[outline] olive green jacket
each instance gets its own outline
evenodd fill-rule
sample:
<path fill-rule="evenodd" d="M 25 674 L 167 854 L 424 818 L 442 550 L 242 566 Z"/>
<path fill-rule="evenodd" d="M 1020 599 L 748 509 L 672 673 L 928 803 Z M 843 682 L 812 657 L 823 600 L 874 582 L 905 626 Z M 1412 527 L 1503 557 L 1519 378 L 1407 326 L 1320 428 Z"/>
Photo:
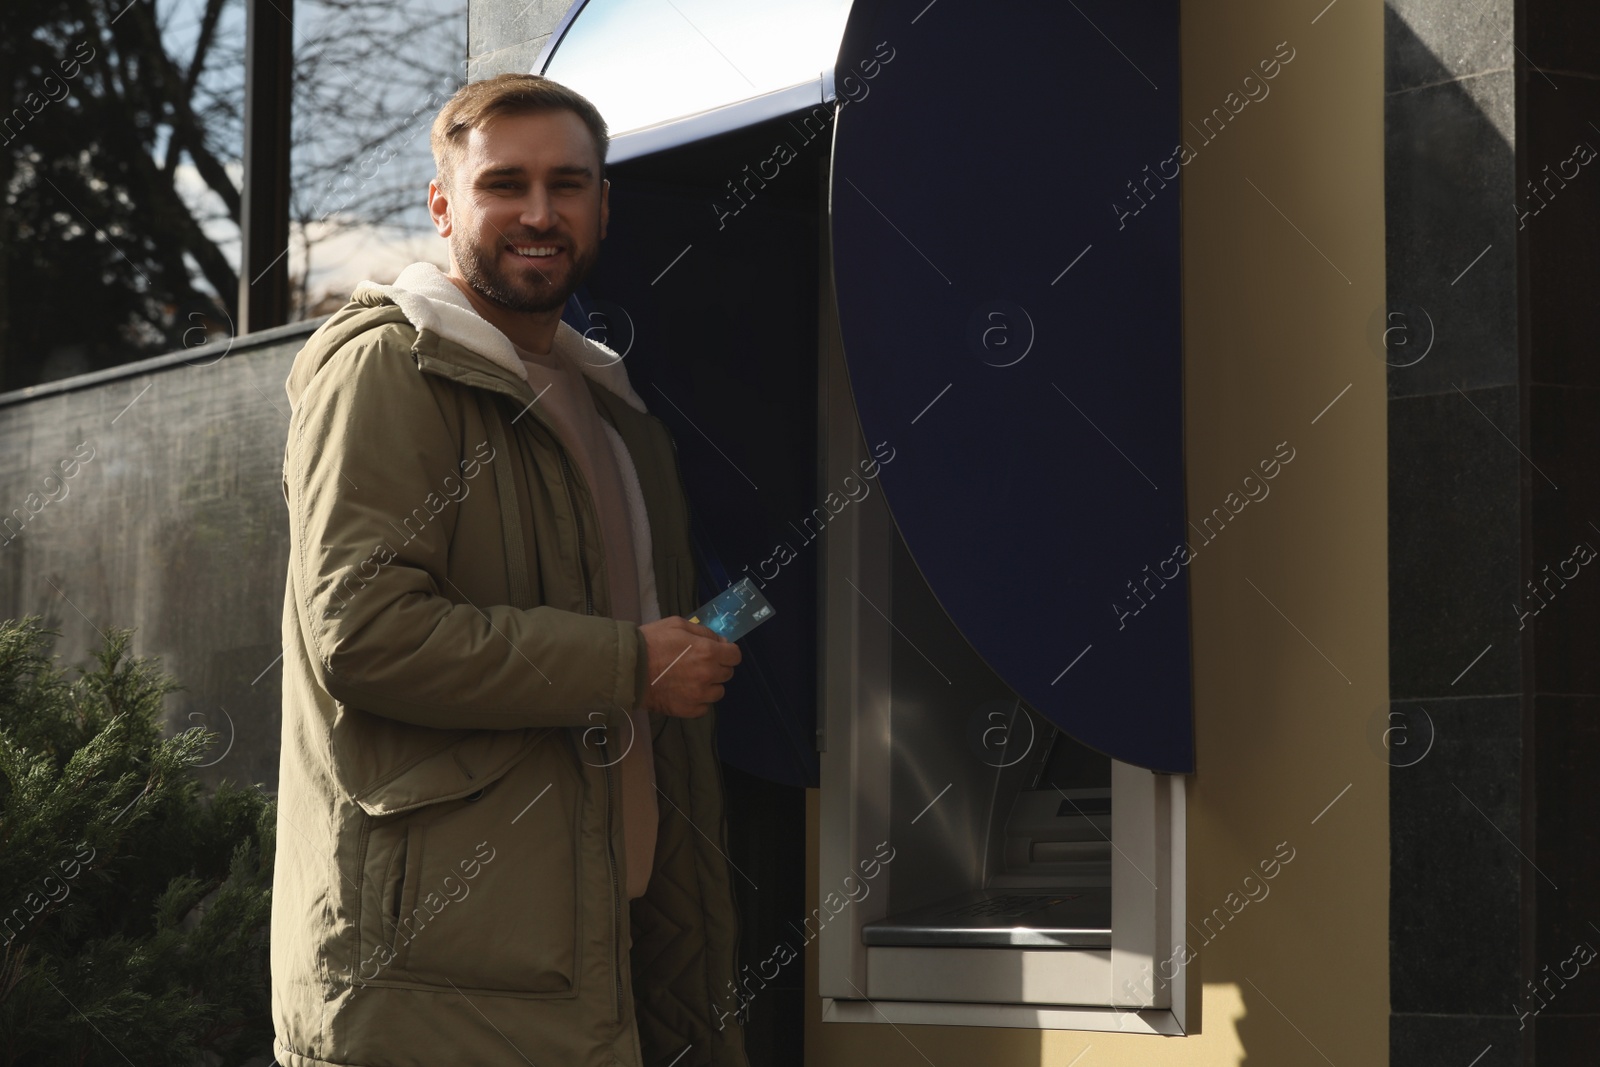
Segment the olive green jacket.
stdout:
<path fill-rule="evenodd" d="M 608 618 L 609 589 L 591 492 L 537 408 L 528 385 L 505 367 L 449 338 L 449 323 L 415 325 L 383 289 L 367 286 L 310 337 L 286 384 L 294 408 L 282 474 L 292 537 L 283 616 L 283 716 L 271 954 L 275 1055 L 283 1067 L 536 1064 L 540 1067 L 747 1067 L 733 991 L 737 939 L 713 712 L 697 720 L 651 715 L 660 818 L 655 861 L 647 895 L 628 903 L 617 761 L 630 743 L 626 709 L 640 704 L 646 685 L 646 649 L 635 623 Z M 667 427 L 585 375 L 598 409 L 628 447 L 646 501 L 660 616 L 687 615 L 697 606 L 686 504 Z"/>

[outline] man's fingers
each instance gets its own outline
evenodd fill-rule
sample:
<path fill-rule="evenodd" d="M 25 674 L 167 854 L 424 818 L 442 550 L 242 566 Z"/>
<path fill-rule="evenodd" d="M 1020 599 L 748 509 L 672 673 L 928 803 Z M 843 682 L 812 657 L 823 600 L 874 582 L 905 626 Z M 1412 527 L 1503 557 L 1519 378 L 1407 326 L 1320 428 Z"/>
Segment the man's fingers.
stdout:
<path fill-rule="evenodd" d="M 664 671 L 650 685 L 661 687 L 664 713 L 686 718 L 700 718 L 725 696 L 724 682 L 731 681 L 734 667 L 742 661 L 742 652 L 738 645 L 707 627 L 676 615 L 668 624 L 687 633 L 690 639 L 671 662 L 677 668 Z M 703 638 L 705 643 L 692 639 Z M 694 655 L 684 655 L 692 650 Z"/>
<path fill-rule="evenodd" d="M 723 637 L 705 625 L 680 617 L 683 627 L 694 634 L 721 642 L 726 641 Z"/>

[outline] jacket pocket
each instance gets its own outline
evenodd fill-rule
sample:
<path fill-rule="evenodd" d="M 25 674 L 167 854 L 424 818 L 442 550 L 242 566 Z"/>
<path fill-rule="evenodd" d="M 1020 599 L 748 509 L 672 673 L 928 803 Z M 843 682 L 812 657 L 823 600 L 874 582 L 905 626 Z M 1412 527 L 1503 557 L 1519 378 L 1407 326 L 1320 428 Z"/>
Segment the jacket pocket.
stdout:
<path fill-rule="evenodd" d="M 381 878 L 371 896 L 383 910 L 389 961 L 368 983 L 540 998 L 576 996 L 578 974 L 581 780 L 563 731 L 551 731 L 512 770 L 469 795 L 423 807 L 398 817 L 403 839 L 387 844 L 398 876 Z"/>
<path fill-rule="evenodd" d="M 398 921 L 401 913 L 408 835 L 402 831 L 391 835 L 384 835 L 379 839 L 397 838 L 386 850 L 388 857 L 383 878 L 378 884 L 380 894 L 378 915 L 382 924 L 380 943 L 390 950 L 394 947 Z"/>

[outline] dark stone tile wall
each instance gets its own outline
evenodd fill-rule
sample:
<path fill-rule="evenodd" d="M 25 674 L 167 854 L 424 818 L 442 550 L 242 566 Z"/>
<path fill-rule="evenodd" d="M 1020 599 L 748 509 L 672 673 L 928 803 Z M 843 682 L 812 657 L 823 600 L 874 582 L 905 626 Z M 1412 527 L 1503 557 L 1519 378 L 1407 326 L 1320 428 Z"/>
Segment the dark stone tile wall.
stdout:
<path fill-rule="evenodd" d="M 1600 409 L 1600 80 L 1600 8 L 1570 0 L 1493 0 L 1470 9 L 1440 0 L 1391 0 L 1386 11 L 1386 170 L 1389 316 L 1398 339 L 1427 345 L 1389 349 L 1391 720 L 1433 747 L 1391 749 L 1391 1062 L 1396 1066 L 1593 1063 L 1600 1033 L 1600 931 L 1600 794 L 1592 786 L 1600 761 Z"/>
<path fill-rule="evenodd" d="M 1596 1049 L 1600 1047 L 1600 1016 L 1581 1017 L 1541 1015 L 1529 1026 L 1536 1036 L 1539 1062 L 1551 1064 L 1590 1064 L 1596 1061 Z"/>
<path fill-rule="evenodd" d="M 1390 399 L 1389 452 L 1391 695 L 1397 699 L 1516 693 L 1520 685 L 1520 643 L 1513 606 L 1520 583 L 1520 457 L 1502 434 L 1515 438 L 1519 431 L 1518 392 L 1515 385 Z"/>
<path fill-rule="evenodd" d="M 1530 69 L 1524 79 L 1519 193 L 1526 261 L 1525 320 L 1529 457 L 1542 473 L 1530 482 L 1528 574 L 1548 601 L 1533 624 L 1526 687 L 1533 709 L 1525 732 L 1532 767 L 1530 852 L 1538 871 L 1524 881 L 1532 913 L 1523 1010 L 1531 1012 L 1532 1062 L 1550 1064 L 1595 1062 L 1600 1043 L 1600 875 L 1600 795 L 1594 788 L 1600 755 L 1600 554 L 1600 402 L 1600 155 L 1600 8 L 1571 0 L 1524 0 L 1524 38 Z"/>
<path fill-rule="evenodd" d="M 1386 249 L 1391 307 L 1408 318 L 1389 322 L 1409 332 L 1406 348 L 1390 355 L 1391 364 L 1411 360 L 1431 341 L 1427 356 L 1408 366 L 1392 368 L 1389 384 L 1391 397 L 1515 384 L 1517 375 L 1515 219 L 1508 207 L 1515 183 L 1513 154 L 1494 118 L 1510 116 L 1513 96 L 1511 72 L 1503 71 L 1389 93 L 1386 98 Z M 1401 32 L 1390 15 L 1390 36 Z"/>
<path fill-rule="evenodd" d="M 1522 46 L 1533 61 L 1546 71 L 1600 75 L 1600 6 L 1588 3 L 1562 1 L 1554 3 L 1539 1 L 1527 5 L 1529 17 L 1524 28 Z"/>
<path fill-rule="evenodd" d="M 1596 828 L 1600 826 L 1600 791 L 1594 788 L 1600 740 L 1600 697 L 1540 695 L 1535 698 L 1537 832 L 1531 855 L 1538 868 L 1535 886 L 1538 917 L 1534 978 L 1537 996 L 1525 999 L 1523 1010 L 1538 1010 L 1539 1019 L 1600 1014 L 1600 900 L 1592 891 L 1600 882 L 1600 848 L 1596 848 Z M 1596 954 L 1587 964 L 1583 962 L 1592 952 Z"/>
<path fill-rule="evenodd" d="M 1444 1015 L 1418 1015 L 1397 1012 L 1391 1016 L 1391 1064 L 1398 1067 L 1514 1067 L 1520 1063 L 1520 1034 L 1516 1020 L 1501 1016 L 1490 1017 L 1458 1014 Z"/>
<path fill-rule="evenodd" d="M 1413 725 L 1422 722 L 1417 710 L 1425 708 L 1434 730 L 1432 750 L 1418 763 L 1391 772 L 1391 935 L 1395 949 L 1391 961 L 1391 1002 L 1394 1013 L 1497 1016 L 1509 1014 L 1520 984 L 1518 926 L 1505 918 L 1517 915 L 1521 890 L 1516 842 L 1520 835 L 1521 699 L 1510 696 L 1395 702 Z"/>
<path fill-rule="evenodd" d="M 1531 481 L 1531 557 L 1527 577 L 1534 589 L 1523 588 L 1524 609 L 1537 612 L 1526 619 L 1533 640 L 1535 655 L 1531 683 L 1537 693 L 1600 694 L 1600 658 L 1595 655 L 1600 623 L 1600 481 L 1596 477 L 1600 447 L 1600 389 L 1533 384 L 1527 388 L 1530 425 L 1529 453 L 1538 470 Z"/>
<path fill-rule="evenodd" d="M 1600 102 L 1600 74 L 1579 75 L 1556 69 L 1531 74 L 1526 82 L 1525 166 L 1517 197 L 1520 232 L 1527 244 L 1528 322 L 1531 346 L 1531 380 L 1536 382 L 1600 388 L 1600 299 L 1596 298 L 1595 279 L 1600 276 Z M 1591 65 L 1600 53 L 1600 38 L 1591 37 Z"/>
<path fill-rule="evenodd" d="M 1524 426 L 1518 339 L 1516 221 L 1509 208 L 1516 176 L 1512 0 L 1490 0 L 1476 19 L 1431 0 L 1393 0 L 1386 9 L 1386 240 L 1388 285 L 1390 598 L 1391 726 L 1405 727 L 1407 745 L 1389 747 L 1391 832 L 1391 1063 L 1397 1067 L 1518 1065 L 1522 1054 L 1515 1007 L 1522 969 L 1523 705 L 1521 694 L 1524 633 L 1513 607 L 1521 583 L 1525 460 L 1518 452 Z"/>

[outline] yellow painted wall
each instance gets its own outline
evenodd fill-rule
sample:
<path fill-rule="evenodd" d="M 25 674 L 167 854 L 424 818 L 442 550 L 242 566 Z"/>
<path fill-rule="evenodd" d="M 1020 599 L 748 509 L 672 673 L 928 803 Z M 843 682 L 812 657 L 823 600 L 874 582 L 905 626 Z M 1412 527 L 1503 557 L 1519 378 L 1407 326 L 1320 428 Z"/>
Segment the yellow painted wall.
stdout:
<path fill-rule="evenodd" d="M 1203 992 L 1203 1033 L 1185 1038 L 1066 1032 L 820 1023 L 820 999 L 811 997 L 805 1045 L 808 1067 L 1087 1067 L 1383 1065 L 1388 1062 L 1388 804 L 1386 763 L 1368 742 L 1369 722 L 1386 708 L 1388 681 L 1385 376 L 1365 334 L 1384 293 L 1382 3 L 1367 0 L 1185 0 L 1182 6 L 1183 112 L 1198 123 L 1284 42 L 1294 56 L 1213 142 L 1191 133 L 1195 157 L 1183 167 L 1187 484 L 1192 519 L 1210 513 L 1283 441 L 1295 451 L 1263 500 L 1250 504 L 1195 558 L 1191 568 L 1199 772 L 1190 780 L 1190 916 L 1219 908 L 1248 872 L 1285 840 L 1296 851 L 1263 900 L 1248 905 L 1209 944 L 1195 934 Z M 808 805 L 812 895 L 815 891 L 817 796 Z M 814 947 L 808 951 L 807 988 L 816 989 Z"/>

